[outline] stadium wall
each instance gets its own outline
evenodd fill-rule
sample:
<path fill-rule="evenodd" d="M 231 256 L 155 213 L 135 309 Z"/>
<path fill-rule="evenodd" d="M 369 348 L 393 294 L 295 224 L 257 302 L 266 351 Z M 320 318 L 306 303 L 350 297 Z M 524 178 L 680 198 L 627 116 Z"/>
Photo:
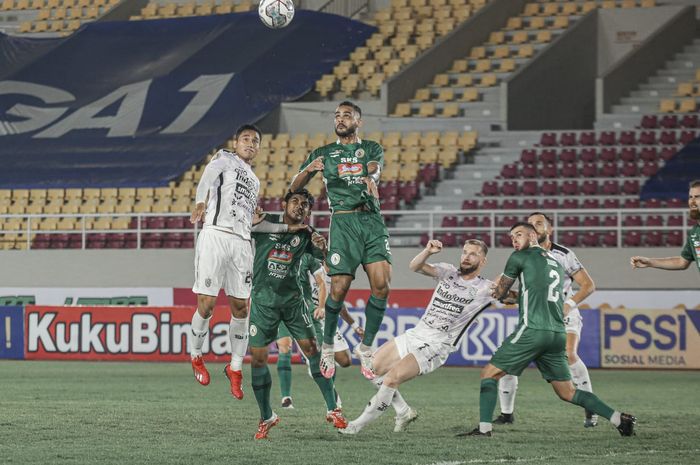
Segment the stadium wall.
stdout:
<path fill-rule="evenodd" d="M 64 287 L 68 288 L 109 287 L 165 287 L 188 288 L 192 286 L 194 253 L 193 249 L 173 250 L 54 250 L 8 251 L 0 252 L 0 281 L 3 287 Z M 638 290 L 661 289 L 699 289 L 700 277 L 694 263 L 687 271 L 631 270 L 629 263 L 630 256 L 637 255 L 657 257 L 680 255 L 680 249 L 656 248 L 631 248 L 617 249 L 595 248 L 580 248 L 575 251 L 596 282 L 598 289 L 623 289 Z M 393 248 L 394 261 L 392 289 L 423 289 L 432 287 L 432 281 L 408 270 L 408 263 L 419 252 L 419 248 Z M 500 274 L 510 253 L 511 249 L 491 249 L 484 273 L 485 277 L 494 277 Z M 460 249 L 447 249 L 432 260 L 458 263 Z M 369 289 L 364 272 L 358 272 L 354 288 Z"/>

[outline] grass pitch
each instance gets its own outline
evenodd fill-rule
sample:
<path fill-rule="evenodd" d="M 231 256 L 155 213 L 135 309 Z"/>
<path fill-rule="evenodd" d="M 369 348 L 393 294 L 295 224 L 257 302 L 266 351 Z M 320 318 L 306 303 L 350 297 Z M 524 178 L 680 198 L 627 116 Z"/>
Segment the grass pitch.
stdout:
<path fill-rule="evenodd" d="M 697 401 L 700 372 L 591 371 L 595 392 L 613 407 L 634 413 L 638 418 L 637 437 L 624 438 L 604 419 L 596 429 L 583 429 L 583 410 L 558 400 L 552 390 L 532 368 L 521 377 L 516 406 L 516 424 L 496 429 L 493 438 L 455 438 L 454 434 L 474 427 L 478 422 L 479 369 L 444 368 L 406 384 L 400 391 L 421 416 L 405 433 L 393 433 L 393 414 L 391 410 L 355 437 L 340 436 L 324 421 L 325 409 L 319 391 L 302 366 L 294 366 L 293 391 L 295 410 L 279 409 L 279 386 L 273 364 L 273 407 L 283 421 L 270 432 L 270 441 L 253 441 L 259 415 L 250 384 L 250 367 L 244 367 L 245 398 L 240 402 L 232 398 L 221 364 L 209 364 L 213 382 L 205 388 L 195 382 L 189 364 L 0 361 L 0 463 L 5 464 L 304 464 L 371 464 L 487 464 L 492 463 L 585 464 L 693 463 L 697 460 L 700 407 Z M 357 367 L 339 370 L 337 384 L 348 420 L 357 417 L 375 390 L 361 376 Z"/>

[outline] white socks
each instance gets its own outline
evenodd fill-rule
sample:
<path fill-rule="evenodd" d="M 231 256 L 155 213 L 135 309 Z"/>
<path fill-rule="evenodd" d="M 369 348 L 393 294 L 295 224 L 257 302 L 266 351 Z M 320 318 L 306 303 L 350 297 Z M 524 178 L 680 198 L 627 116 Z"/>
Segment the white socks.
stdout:
<path fill-rule="evenodd" d="M 373 396 L 368 405 L 360 416 L 351 422 L 361 428 L 365 426 L 372 421 L 380 417 L 392 402 L 392 399 L 396 391 L 395 389 L 382 385 L 379 389 L 378 393 L 374 396 Z"/>
<path fill-rule="evenodd" d="M 242 369 L 243 361 L 247 350 L 248 340 L 248 318 L 239 319 L 234 317 L 230 319 L 229 336 L 231 344 L 231 361 L 230 365 L 232 370 L 239 371 Z"/>
<path fill-rule="evenodd" d="M 591 383 L 589 375 L 587 368 L 581 359 L 579 358 L 575 363 L 569 366 L 572 376 L 573 382 L 576 388 L 588 392 L 593 392 Z"/>
<path fill-rule="evenodd" d="M 518 385 L 518 377 L 513 375 L 504 375 L 499 381 L 499 398 L 501 413 L 508 414 L 512 414 L 514 410 L 514 405 L 516 393 Z"/>
<path fill-rule="evenodd" d="M 616 427 L 618 427 L 620 425 L 621 421 L 621 413 L 618 411 L 614 411 L 614 412 L 609 421 Z"/>
<path fill-rule="evenodd" d="M 191 331 L 189 336 L 190 342 L 190 353 L 191 357 L 202 356 L 202 349 L 204 342 L 209 330 L 209 322 L 211 318 L 206 319 L 201 316 L 198 310 L 196 310 L 192 318 L 191 327 Z"/>
<path fill-rule="evenodd" d="M 410 408 L 398 390 L 395 390 L 392 400 L 391 404 L 395 411 L 397 415 L 402 415 Z M 369 381 L 378 389 L 382 389 L 384 376 L 381 376 Z"/>

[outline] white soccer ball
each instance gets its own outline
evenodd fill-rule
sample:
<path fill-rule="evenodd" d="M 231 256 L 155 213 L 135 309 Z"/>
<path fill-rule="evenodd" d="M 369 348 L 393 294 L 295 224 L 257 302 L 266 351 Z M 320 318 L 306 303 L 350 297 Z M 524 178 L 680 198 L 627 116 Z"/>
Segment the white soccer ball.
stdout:
<path fill-rule="evenodd" d="M 261 20 L 268 28 L 277 29 L 283 28 L 290 24 L 295 14 L 295 8 L 292 0 L 261 0 L 259 5 L 258 12 Z"/>

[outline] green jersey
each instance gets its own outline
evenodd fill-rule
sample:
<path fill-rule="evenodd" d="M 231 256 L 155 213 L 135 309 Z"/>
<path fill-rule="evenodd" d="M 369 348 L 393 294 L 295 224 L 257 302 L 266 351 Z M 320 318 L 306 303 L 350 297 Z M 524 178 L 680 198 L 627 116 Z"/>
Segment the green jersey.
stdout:
<path fill-rule="evenodd" d="M 298 281 L 299 269 L 303 255 L 307 253 L 311 253 L 322 257 L 321 251 L 313 246 L 310 235 L 306 230 L 294 233 L 259 233 L 253 232 L 252 236 L 255 241 L 255 252 L 253 274 L 252 300 L 268 307 L 288 307 L 302 302 L 304 297 Z M 274 223 L 281 223 L 279 217 L 269 214 L 266 219 Z"/>
<path fill-rule="evenodd" d="M 565 327 L 563 321 L 563 305 L 565 296 L 562 287 L 565 277 L 565 272 L 554 256 L 540 246 L 532 246 L 528 248 L 512 253 L 508 260 L 503 274 L 512 279 L 519 279 L 520 284 L 519 295 L 519 312 L 520 316 L 519 325 L 532 329 L 565 332 Z"/>
<path fill-rule="evenodd" d="M 313 296 L 313 288 L 311 280 L 315 272 L 322 266 L 320 260 L 315 257 L 311 254 L 305 253 L 301 259 L 298 278 L 300 287 L 304 297 L 312 311 L 316 307 Z M 318 298 L 316 298 L 316 302 L 318 302 Z"/>
<path fill-rule="evenodd" d="M 698 260 L 698 256 L 700 253 L 700 224 L 696 224 L 689 232 L 688 234 L 686 243 L 681 253 L 682 258 L 690 262 L 695 261 L 700 271 L 700 260 Z"/>
<path fill-rule="evenodd" d="M 331 211 L 349 211 L 366 204 L 373 211 L 379 212 L 379 201 L 370 194 L 362 178 L 368 175 L 367 165 L 371 162 L 377 162 L 382 167 L 385 159 L 382 147 L 374 141 L 360 140 L 356 143 L 344 145 L 337 142 L 315 149 L 300 168 L 300 172 L 318 157 L 322 157 L 324 161 L 323 175 L 330 204 Z"/>

